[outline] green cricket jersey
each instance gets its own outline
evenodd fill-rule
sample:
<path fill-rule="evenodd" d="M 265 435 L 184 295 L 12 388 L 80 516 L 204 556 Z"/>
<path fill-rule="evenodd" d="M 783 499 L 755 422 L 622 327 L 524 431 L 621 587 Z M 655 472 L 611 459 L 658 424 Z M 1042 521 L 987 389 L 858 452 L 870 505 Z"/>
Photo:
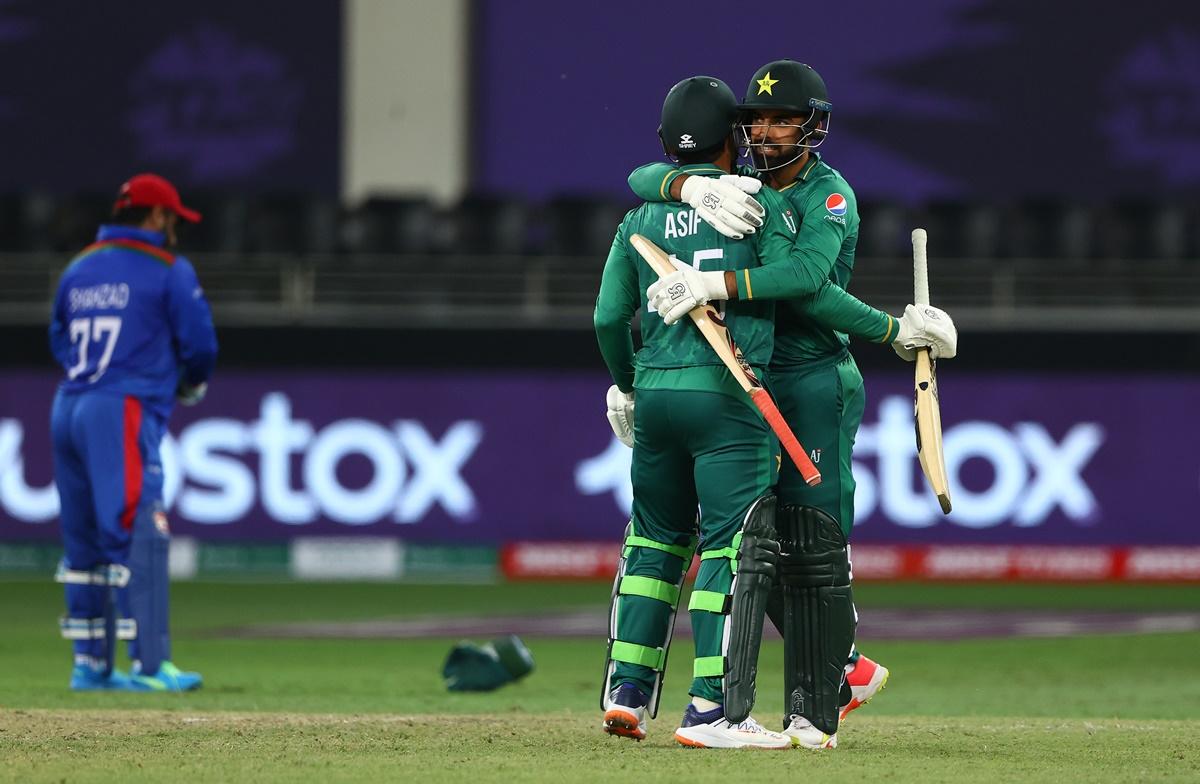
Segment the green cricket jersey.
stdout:
<path fill-rule="evenodd" d="M 887 343 L 895 337 L 897 326 L 893 317 L 869 306 L 845 292 L 852 273 L 859 226 L 855 194 L 842 176 L 812 151 L 809 161 L 793 182 L 777 191 L 785 198 L 790 210 L 786 217 L 798 226 L 794 245 L 782 256 L 764 256 L 762 265 L 737 276 L 739 297 L 747 300 L 784 299 L 776 313 L 775 349 L 771 367 L 789 367 L 840 354 L 847 348 L 849 335 L 872 342 Z M 665 201 L 672 181 L 683 171 L 663 162 L 640 167 L 629 176 L 629 184 L 636 194 L 647 201 Z M 741 174 L 756 176 L 754 169 L 742 168 Z M 775 192 L 765 187 L 759 195 Z"/>
<path fill-rule="evenodd" d="M 636 387 L 727 391 L 739 393 L 721 362 L 699 331 L 681 323 L 668 328 L 659 317 L 641 319 L 642 348 L 635 359 L 629 325 L 637 308 L 647 309 L 646 290 L 659 277 L 629 244 L 628 237 L 635 233 L 645 236 L 674 257 L 701 270 L 749 270 L 759 267 L 762 258 L 786 256 L 795 242 L 794 223 L 788 222 L 788 206 L 780 195 L 773 192 L 761 200 L 766 212 L 761 230 L 743 240 L 728 239 L 704 222 L 690 206 L 675 201 L 646 203 L 627 214 L 617 232 L 604 269 L 594 320 L 601 352 L 616 384 L 625 392 Z M 751 366 L 764 369 L 772 356 L 775 306 L 771 299 L 730 301 L 724 309 L 725 324 Z M 678 170 L 694 175 L 716 177 L 727 173 L 711 164 L 685 166 Z"/>

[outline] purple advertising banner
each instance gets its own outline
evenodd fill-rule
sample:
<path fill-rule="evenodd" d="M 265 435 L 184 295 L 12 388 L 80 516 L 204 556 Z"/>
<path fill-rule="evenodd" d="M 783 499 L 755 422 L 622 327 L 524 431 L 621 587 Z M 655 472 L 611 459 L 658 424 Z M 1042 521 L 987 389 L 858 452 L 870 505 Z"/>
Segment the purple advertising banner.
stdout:
<path fill-rule="evenodd" d="M 603 394 L 609 383 L 604 374 L 230 373 L 222 374 L 201 406 L 176 411 L 162 449 L 167 499 L 174 532 L 211 540 L 276 540 L 299 535 L 382 535 L 429 542 L 496 543 L 518 540 L 603 541 L 621 536 L 631 500 L 630 451 L 615 440 L 603 415 Z M 1200 379 L 958 375 L 947 362 L 940 377 L 946 453 L 955 509 L 943 518 L 915 459 L 910 376 L 873 374 L 868 379 L 868 407 L 855 451 L 857 543 L 1149 544 L 1200 545 L 1200 415 Z M 56 538 L 58 500 L 53 481 L 47 422 L 56 379 L 48 373 L 8 373 L 0 378 L 0 540 Z"/>
<path fill-rule="evenodd" d="M 0 190 L 115 193 L 120 183 L 141 169 L 160 172 L 186 191 L 225 189 L 256 192 L 293 190 L 336 194 L 339 186 L 341 103 L 341 2 L 299 4 L 285 0 L 210 0 L 192 4 L 134 0 L 117 3 L 54 3 L 6 0 L 0 3 L 0 66 L 7 77 L 0 91 L 0 143 L 5 151 L 5 164 L 0 171 Z"/>
<path fill-rule="evenodd" d="M 1198 195 L 1200 184 L 1200 5 L 1190 0 L 1144 0 L 1133 14 L 1118 0 L 942 0 L 783 4 L 762 10 L 707 0 L 679 4 L 620 1 L 569 5 L 553 0 L 486 0 L 477 5 L 476 127 L 479 187 L 543 197 L 559 192 L 603 190 L 631 201 L 624 177 L 637 164 L 664 159 L 656 133 L 663 98 L 673 83 L 698 73 L 724 78 L 740 100 L 757 68 L 781 57 L 809 63 L 824 77 L 833 106 L 830 135 L 822 150 L 863 198 L 907 202 L 970 198 L 988 201 L 1035 196 L 1072 196 L 1080 199 Z"/>

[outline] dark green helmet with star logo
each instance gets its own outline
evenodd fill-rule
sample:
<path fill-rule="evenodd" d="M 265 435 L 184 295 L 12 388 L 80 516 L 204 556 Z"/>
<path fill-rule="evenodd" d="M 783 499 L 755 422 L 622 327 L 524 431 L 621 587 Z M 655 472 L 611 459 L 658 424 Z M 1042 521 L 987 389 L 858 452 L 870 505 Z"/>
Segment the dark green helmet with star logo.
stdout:
<path fill-rule="evenodd" d="M 683 80 L 672 87 L 664 100 L 658 132 L 665 151 L 670 155 L 690 157 L 720 148 L 732 134 L 737 115 L 737 100 L 731 89 L 722 81 L 714 77 L 700 75 Z"/>
<path fill-rule="evenodd" d="M 770 62 L 758 69 L 747 88 L 745 99 L 739 106 L 740 145 L 746 150 L 755 168 L 761 172 L 780 169 L 800 159 L 808 151 L 816 148 L 827 138 L 832 107 L 824 81 L 814 69 L 807 65 L 793 60 L 784 59 Z M 778 134 L 782 131 L 786 133 L 782 138 Z"/>
<path fill-rule="evenodd" d="M 746 92 L 745 99 L 739 108 L 746 111 L 751 109 L 792 111 L 806 116 L 814 110 L 829 113 L 832 108 L 824 81 L 814 69 L 806 64 L 787 59 L 769 62 L 760 68 L 751 79 Z"/>

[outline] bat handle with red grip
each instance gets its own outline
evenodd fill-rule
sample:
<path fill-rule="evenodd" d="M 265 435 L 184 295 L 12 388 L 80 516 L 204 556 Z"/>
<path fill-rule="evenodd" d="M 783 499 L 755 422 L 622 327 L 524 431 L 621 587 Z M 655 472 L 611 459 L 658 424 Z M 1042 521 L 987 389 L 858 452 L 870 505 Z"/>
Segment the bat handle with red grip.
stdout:
<path fill-rule="evenodd" d="M 822 481 L 820 472 L 812 462 L 767 392 L 762 387 L 750 390 L 751 399 L 762 414 L 808 485 L 815 486 Z"/>

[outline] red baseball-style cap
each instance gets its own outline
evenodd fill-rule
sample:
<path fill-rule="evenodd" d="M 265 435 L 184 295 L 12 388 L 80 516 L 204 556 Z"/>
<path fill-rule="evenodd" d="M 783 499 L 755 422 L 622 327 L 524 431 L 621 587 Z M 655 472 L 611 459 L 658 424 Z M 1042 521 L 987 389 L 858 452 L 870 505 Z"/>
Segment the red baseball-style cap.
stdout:
<path fill-rule="evenodd" d="M 195 223 L 201 221 L 201 214 L 183 205 L 177 189 L 166 179 L 151 173 L 143 173 L 133 177 L 122 185 L 115 203 L 114 210 L 130 207 L 151 207 L 160 206 L 170 210 L 186 221 Z"/>

